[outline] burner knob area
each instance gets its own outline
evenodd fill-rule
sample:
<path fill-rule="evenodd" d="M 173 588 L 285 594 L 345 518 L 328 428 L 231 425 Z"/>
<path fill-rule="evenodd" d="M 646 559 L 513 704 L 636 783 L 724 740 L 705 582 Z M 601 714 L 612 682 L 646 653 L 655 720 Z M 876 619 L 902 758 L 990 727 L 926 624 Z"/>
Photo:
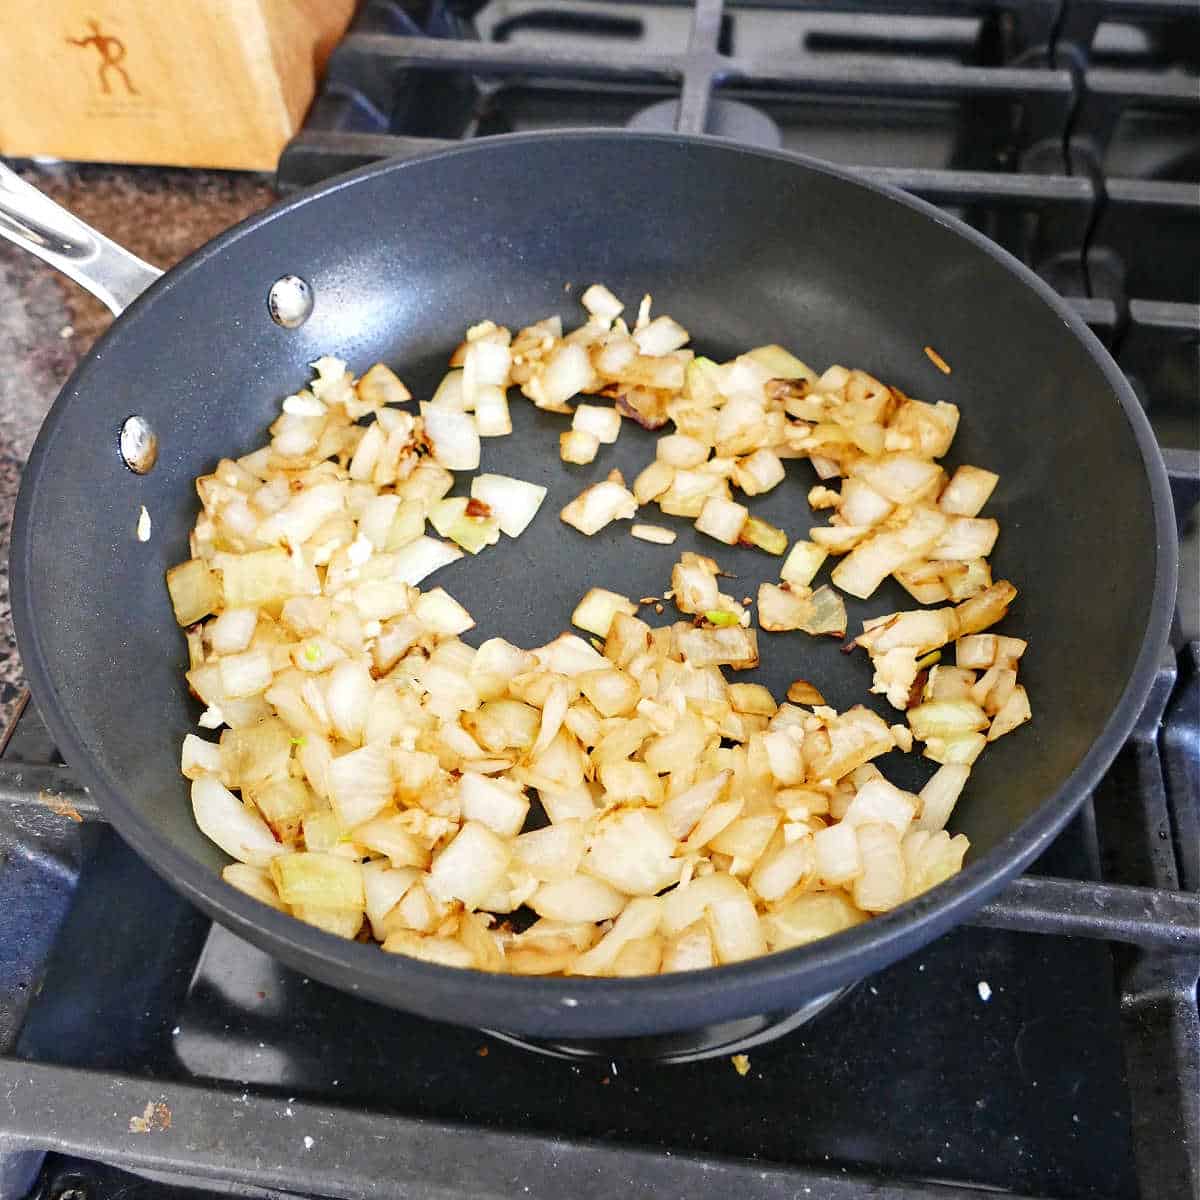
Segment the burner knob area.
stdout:
<path fill-rule="evenodd" d="M 776 123 L 767 115 L 751 105 L 738 101 L 714 98 L 709 105 L 705 133 L 767 149 L 777 149 L 782 147 L 782 135 Z M 625 124 L 630 130 L 666 132 L 674 131 L 679 108 L 679 100 L 663 100 L 640 110 Z"/>

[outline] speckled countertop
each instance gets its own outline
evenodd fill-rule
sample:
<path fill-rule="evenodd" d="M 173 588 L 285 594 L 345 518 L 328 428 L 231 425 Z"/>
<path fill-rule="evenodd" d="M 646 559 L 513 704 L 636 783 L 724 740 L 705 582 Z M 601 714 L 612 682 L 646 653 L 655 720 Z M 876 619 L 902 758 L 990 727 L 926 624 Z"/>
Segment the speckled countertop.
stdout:
<path fill-rule="evenodd" d="M 22 469 L 45 414 L 78 359 L 112 320 L 104 306 L 36 259 L 0 239 L 0 411 L 0 731 L 6 726 L 25 683 L 13 633 L 8 591 L 8 552 L 13 506 Z M 150 262 L 166 268 L 215 235 L 276 198 L 269 181 L 262 176 L 220 172 L 57 164 L 21 167 L 23 176 L 95 227 Z"/>

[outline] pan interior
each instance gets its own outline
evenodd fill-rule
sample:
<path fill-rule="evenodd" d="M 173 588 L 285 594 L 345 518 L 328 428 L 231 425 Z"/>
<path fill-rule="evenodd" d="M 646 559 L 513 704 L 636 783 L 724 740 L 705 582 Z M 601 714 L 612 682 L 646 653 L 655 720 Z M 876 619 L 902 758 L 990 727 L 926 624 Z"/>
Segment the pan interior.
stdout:
<path fill-rule="evenodd" d="M 193 478 L 260 444 L 282 397 L 307 381 L 308 363 L 324 352 L 346 358 L 357 372 L 383 359 L 420 395 L 429 395 L 464 328 L 486 317 L 514 327 L 556 312 L 569 327 L 581 321 L 578 293 L 599 279 L 634 307 L 644 292 L 691 331 L 698 350 L 719 358 L 764 342 L 781 342 L 819 370 L 833 362 L 862 367 L 915 397 L 960 405 L 961 427 L 947 466 L 970 461 L 1002 477 L 987 513 L 1002 523 L 992 569 L 1022 591 L 1002 630 L 1030 640 L 1022 670 L 1036 720 L 983 755 L 951 827 L 970 836 L 976 856 L 994 847 L 1058 790 L 1098 735 L 1128 681 L 1149 617 L 1155 566 L 1154 520 L 1147 481 L 1129 424 L 1099 365 L 1047 304 L 990 255 L 927 215 L 830 174 L 718 144 L 601 137 L 508 143 L 361 176 L 247 227 L 196 258 L 121 322 L 72 379 L 45 429 L 28 505 L 29 536 L 21 562 L 48 683 L 103 780 L 152 828 L 194 860 L 215 869 L 223 858 L 195 829 L 178 763 L 179 743 L 198 713 L 183 687 L 184 647 L 162 583 L 163 569 L 182 558 L 197 509 Z M 476 616 L 472 641 L 498 634 L 534 646 L 566 629 L 575 600 L 595 584 L 637 597 L 663 593 L 680 550 L 701 549 L 738 577 L 727 585 L 740 598 L 777 576 L 779 561 L 756 551 L 724 548 L 651 508 L 642 517 L 680 530 L 671 549 L 634 540 L 622 522 L 587 540 L 557 519 L 562 504 L 615 467 L 629 480 L 653 455 L 653 437 L 630 424 L 590 467 L 565 467 L 556 449 L 566 419 L 539 413 L 513 393 L 514 436 L 484 442 L 483 467 L 545 484 L 551 494 L 526 535 L 456 564 L 435 577 Z M 755 676 L 781 697 L 791 679 L 811 679 L 838 708 L 865 701 L 893 720 L 884 701 L 866 696 L 871 672 L 866 657 L 797 633 L 760 636 L 763 665 Z M 797 538 L 818 521 L 804 500 L 816 474 L 797 461 L 786 483 L 750 506 Z M 312 319 L 293 332 L 272 324 L 265 305 L 270 283 L 288 272 L 304 276 L 317 296 Z M 160 464 L 146 477 L 128 473 L 116 453 L 117 430 L 130 413 L 146 416 L 160 437 Z M 864 617 L 915 605 L 892 584 L 864 603 L 849 603 L 852 631 Z M 916 787 L 933 768 L 915 756 L 894 755 L 882 768 L 899 784 Z M 154 522 L 149 543 L 134 536 L 142 504 Z M 954 369 L 945 377 L 923 354 L 931 344 Z"/>

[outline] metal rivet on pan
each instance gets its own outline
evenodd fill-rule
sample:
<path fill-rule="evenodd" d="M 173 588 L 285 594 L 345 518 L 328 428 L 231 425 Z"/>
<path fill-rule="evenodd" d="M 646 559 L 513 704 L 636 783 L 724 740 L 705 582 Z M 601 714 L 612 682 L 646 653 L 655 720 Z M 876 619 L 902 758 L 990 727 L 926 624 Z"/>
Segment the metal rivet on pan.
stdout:
<path fill-rule="evenodd" d="M 119 436 L 119 448 L 122 459 L 127 467 L 136 474 L 147 474 L 155 465 L 158 455 L 158 438 L 146 420 L 142 416 L 132 415 L 122 424 Z"/>
<path fill-rule="evenodd" d="M 301 277 L 289 274 L 281 277 L 271 286 L 268 296 L 268 309 L 272 320 L 277 324 L 288 329 L 295 329 L 304 324 L 313 311 L 314 296 L 310 285 Z"/>

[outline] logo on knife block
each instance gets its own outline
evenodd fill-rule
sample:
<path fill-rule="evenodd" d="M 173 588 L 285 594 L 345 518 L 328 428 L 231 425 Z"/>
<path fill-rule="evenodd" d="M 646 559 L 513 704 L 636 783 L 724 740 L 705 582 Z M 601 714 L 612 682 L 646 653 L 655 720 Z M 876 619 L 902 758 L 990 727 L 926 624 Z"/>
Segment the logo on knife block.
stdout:
<path fill-rule="evenodd" d="M 102 33 L 100 21 L 89 19 L 86 23 L 92 32 L 86 37 L 65 39 L 67 44 L 85 49 L 94 46 L 100 58 L 97 67 L 100 89 L 104 95 L 112 95 L 109 72 L 113 72 L 124 85 L 126 94 L 130 96 L 140 95 L 122 64 L 127 54 L 125 45 L 119 38 Z"/>

